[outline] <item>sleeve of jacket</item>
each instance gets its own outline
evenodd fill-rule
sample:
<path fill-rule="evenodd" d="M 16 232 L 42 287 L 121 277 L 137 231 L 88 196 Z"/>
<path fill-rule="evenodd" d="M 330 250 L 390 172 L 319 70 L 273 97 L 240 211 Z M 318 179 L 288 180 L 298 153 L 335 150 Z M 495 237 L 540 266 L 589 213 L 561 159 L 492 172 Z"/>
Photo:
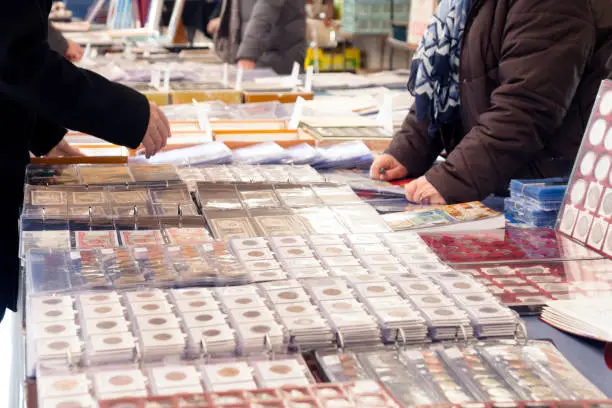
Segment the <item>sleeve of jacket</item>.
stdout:
<path fill-rule="evenodd" d="M 426 175 L 428 180 L 448 202 L 462 202 L 483 199 L 506 185 L 515 172 L 527 164 L 540 151 L 544 148 L 546 139 L 561 125 L 573 98 L 590 55 L 593 51 L 596 36 L 593 18 L 588 2 L 571 0 L 508 0 L 512 5 L 507 16 L 499 63 L 500 84 L 492 93 L 489 107 L 478 119 L 477 125 L 473 127 L 449 156 L 446 162 L 431 169 Z"/>
<path fill-rule="evenodd" d="M 285 2 L 285 0 L 258 0 L 253 8 L 250 20 L 247 25 L 245 34 L 239 48 L 237 55 L 238 60 L 242 59 L 256 61 L 264 53 L 265 49 L 264 39 L 266 39 L 272 28 L 277 22 Z"/>
<path fill-rule="evenodd" d="M 48 41 L 50 48 L 54 51 L 58 53 L 62 56 L 65 56 L 68 48 L 68 42 L 61 32 L 54 28 L 52 24 L 49 23 L 48 28 Z"/>
<path fill-rule="evenodd" d="M 16 2 L 8 2 L 0 17 L 0 91 L 24 106 L 37 112 L 41 117 L 52 118 L 63 127 L 82 131 L 99 137 L 113 143 L 135 148 L 139 145 L 147 129 L 149 118 L 149 105 L 147 99 L 137 92 L 121 85 L 113 83 L 94 73 L 78 68 L 58 54 L 50 49 L 47 39 L 48 20 L 42 18 L 49 10 L 42 10 L 37 0 L 21 0 Z"/>
<path fill-rule="evenodd" d="M 65 128 L 52 121 L 38 115 L 35 125 L 30 134 L 29 141 L 29 149 L 35 156 L 43 156 L 50 152 L 63 138 L 67 132 Z"/>
<path fill-rule="evenodd" d="M 443 149 L 441 138 L 437 137 L 430 137 L 428 134 L 428 123 L 418 123 L 416 119 L 415 111 L 413 106 L 404 121 L 400 130 L 395 134 L 389 147 L 386 152 L 398 160 L 408 171 L 408 176 L 412 178 L 421 176 L 429 169 Z"/>

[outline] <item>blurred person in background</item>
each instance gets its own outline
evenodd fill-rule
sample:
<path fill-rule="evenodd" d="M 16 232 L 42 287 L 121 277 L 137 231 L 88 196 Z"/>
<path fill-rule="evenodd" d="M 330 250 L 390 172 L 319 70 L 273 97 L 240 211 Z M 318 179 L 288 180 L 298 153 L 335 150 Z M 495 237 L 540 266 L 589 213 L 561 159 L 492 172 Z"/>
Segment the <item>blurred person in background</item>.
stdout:
<path fill-rule="evenodd" d="M 4 317 L 5 307 L 16 311 L 19 279 L 19 237 L 18 220 L 23 198 L 23 186 L 26 167 L 30 160 L 29 151 L 37 156 L 52 155 L 70 155 L 73 151 L 63 139 L 67 128 L 76 130 L 99 137 L 112 143 L 133 148 L 143 145 L 149 157 L 165 147 L 170 128 L 164 114 L 141 94 L 117 83 L 113 83 L 94 73 L 78 68 L 61 55 L 51 49 L 48 42 L 48 20 L 41 17 L 49 15 L 51 2 L 47 0 L 20 0 L 5 2 L 0 18 L 0 115 L 5 133 L 11 136 L 4 139 L 0 155 L 0 173 L 3 178 L 3 198 L 0 203 L 0 229 L 1 233 L 0 262 L 3 266 L 0 293 L 0 318 Z"/>
<path fill-rule="evenodd" d="M 252 69 L 258 66 L 271 68 L 280 75 L 287 75 L 291 73 L 295 61 L 303 65 L 306 53 L 306 13 L 304 0 L 223 0 L 218 9 L 218 17 L 211 19 L 206 30 L 214 37 L 215 50 L 222 60 L 229 63 L 236 63 L 244 69 Z"/>
<path fill-rule="evenodd" d="M 408 88 L 415 98 L 415 102 L 400 131 L 396 133 L 386 154 L 377 158 L 371 168 L 371 177 L 383 180 L 417 178 L 406 186 L 406 199 L 415 202 L 441 204 L 482 200 L 491 194 L 505 195 L 511 178 L 542 178 L 570 175 L 601 81 L 610 74 L 612 49 L 612 1 L 605 0 L 442 0 L 414 56 Z M 431 167 L 442 151 L 447 154 L 446 161 Z"/>

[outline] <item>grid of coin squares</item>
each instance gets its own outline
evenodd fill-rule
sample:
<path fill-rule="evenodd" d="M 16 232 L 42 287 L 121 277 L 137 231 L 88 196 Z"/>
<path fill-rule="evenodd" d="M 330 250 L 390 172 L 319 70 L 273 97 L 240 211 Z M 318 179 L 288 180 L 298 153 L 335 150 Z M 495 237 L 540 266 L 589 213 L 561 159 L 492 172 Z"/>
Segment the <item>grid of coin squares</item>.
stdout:
<path fill-rule="evenodd" d="M 169 397 L 161 399 L 152 397 L 146 399 L 123 399 L 111 401 L 100 401 L 100 408 L 116 408 L 122 404 L 133 404 L 137 407 L 145 406 L 145 401 L 149 403 L 165 404 L 169 408 L 188 406 L 217 407 L 224 406 L 246 406 L 250 404 L 272 408 L 330 408 L 340 406 L 348 408 L 354 408 L 366 406 L 374 406 L 382 408 L 398 408 L 397 404 L 384 388 L 374 381 L 364 380 L 359 382 L 336 384 L 321 384 L 298 387 L 286 386 L 286 387 L 218 393 L 209 393 L 194 395 Z"/>
<path fill-rule="evenodd" d="M 302 339 L 309 345 L 329 346 L 329 341 L 340 332 L 348 343 L 353 337 L 361 340 L 363 331 L 369 333 L 367 341 L 397 341 L 392 335 L 402 328 L 411 334 L 418 333 L 411 342 L 425 341 L 425 323 L 434 340 L 457 335 L 458 325 L 471 334 L 471 325 L 477 327 L 503 323 L 508 330 L 513 329 L 514 320 L 508 321 L 507 312 L 492 298 L 484 297 L 473 304 L 461 303 L 461 294 L 482 294 L 484 289 L 476 282 L 458 273 L 446 272 L 434 277 L 438 285 L 427 277 L 379 277 L 367 275 L 350 279 L 337 278 L 313 279 L 211 289 L 201 288 L 173 289 L 167 292 L 158 289 L 120 294 L 116 292 L 96 292 L 71 296 L 30 297 L 28 338 L 30 361 L 44 360 L 81 361 L 86 364 L 96 364 L 109 360 L 113 362 L 154 361 L 166 356 L 189 357 L 260 353 L 264 351 L 282 351 L 294 341 Z M 318 330 L 319 338 L 308 337 L 309 332 L 299 329 L 303 327 Z M 290 319 L 292 313 L 305 318 L 300 322 Z M 454 288 L 445 286 L 448 282 L 461 283 Z M 484 306 L 490 315 L 478 315 Z M 58 343 L 48 344 L 54 338 Z"/>
<path fill-rule="evenodd" d="M 183 178 L 183 181 L 190 182 L 204 182 L 223 183 L 238 182 L 253 183 L 257 182 L 264 183 L 282 183 L 301 184 L 320 183 L 326 180 L 315 169 L 308 165 L 295 165 L 291 166 L 283 165 L 217 165 L 215 166 L 198 166 L 189 168 L 198 171 L 190 173 L 188 178 Z"/>
<path fill-rule="evenodd" d="M 551 300 L 581 297 L 606 294 L 612 292 L 612 275 L 609 271 L 611 263 L 608 259 L 602 260 L 587 260 L 560 262 L 513 264 L 479 265 L 466 265 L 457 269 L 472 276 L 472 277 L 486 286 L 490 293 L 500 300 L 503 304 L 521 306 L 521 305 L 542 306 Z"/>
<path fill-rule="evenodd" d="M 93 250 L 49 250 L 39 249 L 31 250 L 26 257 L 26 267 L 28 274 L 28 290 L 31 294 L 54 293 L 67 293 L 97 288 L 124 289 L 153 283 L 159 287 L 202 284 L 222 285 L 232 283 L 246 283 L 250 277 L 242 265 L 227 249 L 223 242 L 212 242 L 205 244 L 174 246 L 157 246 L 130 248 L 108 248 Z"/>
<path fill-rule="evenodd" d="M 612 81 L 604 81 L 601 86 L 591 114 L 588 126 L 574 166 L 574 170 L 568 186 L 568 190 L 560 216 L 557 228 L 560 232 L 575 239 L 588 247 L 612 256 L 612 242 L 611 233 L 612 229 L 608 228 L 612 217 L 612 180 L 610 170 L 612 162 Z"/>
<path fill-rule="evenodd" d="M 508 228 L 500 230 L 448 233 L 423 233 L 419 236 L 441 260 L 448 263 L 452 266 L 464 264 L 503 262 L 590 259 L 602 258 L 597 253 L 553 230 L 544 228 Z"/>
<path fill-rule="evenodd" d="M 308 237 L 294 236 L 272 237 L 268 238 L 234 239 L 229 243 L 232 249 L 250 272 L 254 280 L 266 281 L 275 279 L 335 276 L 348 276 L 372 273 L 377 274 L 401 274 L 439 272 L 449 270 L 416 234 L 396 233 L 383 234 L 325 235 L 316 235 Z"/>
<path fill-rule="evenodd" d="M 232 395 L 239 395 L 247 390 L 254 393 L 284 387 L 308 387 L 314 382 L 309 370 L 300 356 L 279 356 L 273 360 L 242 359 L 223 362 L 212 361 L 207 364 L 192 363 L 183 364 L 149 365 L 138 368 L 122 365 L 110 366 L 99 369 L 91 369 L 81 372 L 66 374 L 51 373 L 40 375 L 37 379 L 39 405 L 43 408 L 60 407 L 71 401 L 95 401 L 108 399 L 141 398 L 190 394 L 202 394 L 206 392 L 226 393 L 228 397 Z"/>

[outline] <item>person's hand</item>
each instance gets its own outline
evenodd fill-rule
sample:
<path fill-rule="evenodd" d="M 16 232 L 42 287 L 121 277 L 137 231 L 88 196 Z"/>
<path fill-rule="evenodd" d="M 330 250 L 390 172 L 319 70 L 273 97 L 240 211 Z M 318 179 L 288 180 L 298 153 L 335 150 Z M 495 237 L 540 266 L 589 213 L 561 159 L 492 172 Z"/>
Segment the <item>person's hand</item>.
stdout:
<path fill-rule="evenodd" d="M 377 157 L 372 164 L 370 171 L 370 177 L 373 179 L 387 181 L 401 179 L 407 177 L 408 171 L 396 158 L 388 154 L 384 154 Z"/>
<path fill-rule="evenodd" d="M 50 158 L 65 157 L 86 157 L 80 150 L 76 148 L 71 146 L 64 138 L 45 156 Z"/>
<path fill-rule="evenodd" d="M 423 176 L 409 183 L 405 187 L 406 195 L 406 199 L 412 202 L 428 205 L 445 205 L 447 204 L 445 200 L 435 187 L 427 180 L 425 176 Z"/>
<path fill-rule="evenodd" d="M 241 68 L 246 71 L 247 70 L 253 70 L 255 67 L 255 62 L 250 60 L 243 59 L 238 61 L 238 67 Z"/>
<path fill-rule="evenodd" d="M 68 47 L 65 56 L 66 59 L 72 62 L 77 62 L 81 60 L 83 58 L 84 54 L 84 48 L 75 42 L 71 40 L 67 40 Z"/>
<path fill-rule="evenodd" d="M 157 106 L 154 102 L 150 102 L 150 116 L 147 130 L 143 139 L 142 144 L 145 150 L 146 157 L 149 158 L 154 155 L 166 146 L 167 140 L 170 136 L 170 125 L 165 115 Z"/>
<path fill-rule="evenodd" d="M 220 18 L 216 18 L 209 20 L 206 29 L 209 35 L 215 35 L 217 32 L 219 28 L 220 22 Z"/>

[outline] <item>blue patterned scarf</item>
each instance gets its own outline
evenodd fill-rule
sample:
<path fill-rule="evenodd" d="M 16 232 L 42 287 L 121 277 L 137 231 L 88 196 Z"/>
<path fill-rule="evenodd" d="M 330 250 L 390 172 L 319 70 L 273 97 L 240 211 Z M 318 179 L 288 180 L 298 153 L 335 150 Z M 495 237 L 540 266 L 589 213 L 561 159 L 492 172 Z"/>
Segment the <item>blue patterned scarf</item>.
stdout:
<path fill-rule="evenodd" d="M 408 89 L 415 98 L 417 122 L 429 121 L 429 135 L 435 134 L 443 124 L 451 123 L 458 119 L 460 110 L 459 72 L 461 44 L 470 4 L 470 0 L 441 0 L 432 20 L 422 38 L 412 61 Z"/>

